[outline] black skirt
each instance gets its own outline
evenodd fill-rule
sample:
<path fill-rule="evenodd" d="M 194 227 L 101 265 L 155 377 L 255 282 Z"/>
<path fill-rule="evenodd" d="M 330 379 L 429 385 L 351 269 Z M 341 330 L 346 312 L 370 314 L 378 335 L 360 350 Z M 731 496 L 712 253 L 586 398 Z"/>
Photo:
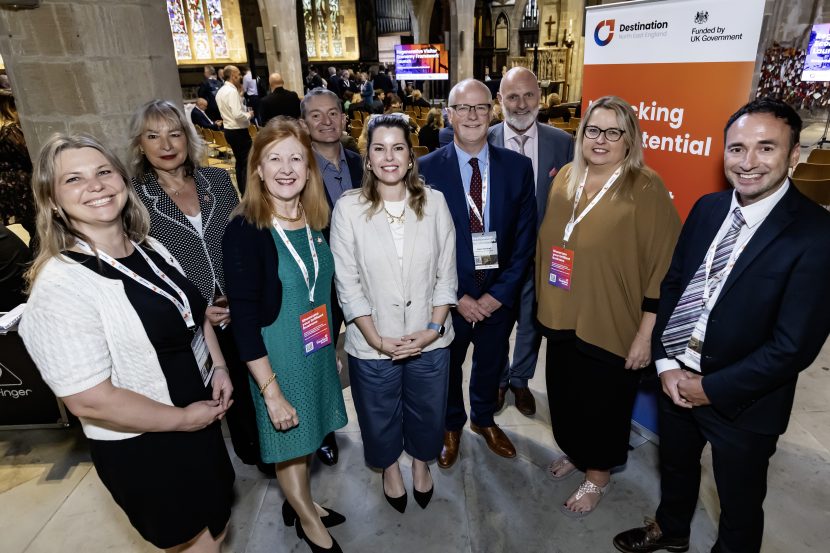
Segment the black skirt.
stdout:
<path fill-rule="evenodd" d="M 574 331 L 555 331 L 547 329 L 546 382 L 553 434 L 558 445 L 579 469 L 608 470 L 626 463 L 633 406 L 642 371 L 625 370 L 625 359 L 578 339 Z"/>

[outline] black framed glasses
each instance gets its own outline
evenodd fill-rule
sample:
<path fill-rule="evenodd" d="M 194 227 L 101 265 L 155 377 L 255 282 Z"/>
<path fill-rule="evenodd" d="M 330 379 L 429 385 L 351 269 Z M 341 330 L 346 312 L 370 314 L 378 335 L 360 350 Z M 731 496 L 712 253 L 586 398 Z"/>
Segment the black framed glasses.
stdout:
<path fill-rule="evenodd" d="M 625 131 L 621 129 L 615 128 L 602 129 L 596 126 L 586 126 L 584 129 L 584 136 L 590 139 L 597 139 L 602 134 L 604 134 L 606 139 L 611 142 L 616 142 L 620 140 Z"/>
<path fill-rule="evenodd" d="M 462 117 L 467 117 L 471 110 L 475 110 L 476 114 L 480 116 L 484 116 L 488 115 L 491 108 L 491 103 L 484 103 L 482 104 L 473 105 L 467 104 L 459 104 L 448 106 Z"/>

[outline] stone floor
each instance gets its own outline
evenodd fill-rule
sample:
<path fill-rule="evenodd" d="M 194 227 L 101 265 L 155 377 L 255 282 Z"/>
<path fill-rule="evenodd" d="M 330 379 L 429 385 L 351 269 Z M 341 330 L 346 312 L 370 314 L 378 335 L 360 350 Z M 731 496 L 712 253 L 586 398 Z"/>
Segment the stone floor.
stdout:
<path fill-rule="evenodd" d="M 489 453 L 481 438 L 467 430 L 463 435 L 460 461 L 448 471 L 432 468 L 437 492 L 427 510 L 421 510 L 412 500 L 404 516 L 386 505 L 381 493 L 380 475 L 365 467 L 349 387 L 345 391 L 350 423 L 338 433 L 341 460 L 336 467 L 313 466 L 313 490 L 316 500 L 349 516 L 346 524 L 332 530 L 345 552 L 446 553 L 571 553 L 615 551 L 609 543 L 615 532 L 638 524 L 655 509 L 659 496 L 656 447 L 649 442 L 631 451 L 627 466 L 614 476 L 613 488 L 596 513 L 578 522 L 562 516 L 557 508 L 579 482 L 576 477 L 556 484 L 546 477 L 545 466 L 557 453 L 550 430 L 543 370 L 539 370 L 531 383 L 540 410 L 532 419 L 520 415 L 511 403 L 496 418 L 516 444 L 519 456 L 511 461 Z M 156 550 L 142 541 L 102 486 L 91 464 L 81 432 L 74 430 L 2 431 L 0 437 L 0 549 L 3 553 L 100 552 L 147 552 Z M 830 425 L 830 343 L 813 366 L 801 376 L 791 427 L 781 440 L 771 466 L 764 553 L 803 553 L 825 551 L 830 536 Z M 226 550 L 240 553 L 305 552 L 308 548 L 281 524 L 280 509 L 283 497 L 275 481 L 262 477 L 257 470 L 237 463 L 237 493 Z M 708 457 L 704 457 L 704 478 L 691 551 L 707 552 L 714 540 L 717 503 Z M 411 483 L 406 459 L 404 477 Z"/>

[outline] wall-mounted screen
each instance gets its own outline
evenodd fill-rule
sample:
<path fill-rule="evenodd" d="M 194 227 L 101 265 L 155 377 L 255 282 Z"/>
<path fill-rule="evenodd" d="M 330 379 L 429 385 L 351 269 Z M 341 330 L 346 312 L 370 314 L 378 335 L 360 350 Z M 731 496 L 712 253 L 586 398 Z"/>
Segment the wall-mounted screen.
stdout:
<path fill-rule="evenodd" d="M 821 81 L 830 81 L 830 23 L 813 25 L 806 54 L 801 80 L 810 82 Z"/>

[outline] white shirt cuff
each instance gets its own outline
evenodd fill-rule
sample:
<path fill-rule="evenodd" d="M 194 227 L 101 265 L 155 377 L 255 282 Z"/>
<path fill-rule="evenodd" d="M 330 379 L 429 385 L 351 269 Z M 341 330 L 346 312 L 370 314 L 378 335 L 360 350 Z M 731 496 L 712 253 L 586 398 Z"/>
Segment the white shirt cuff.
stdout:
<path fill-rule="evenodd" d="M 656 369 L 658 376 L 663 372 L 670 370 L 677 369 L 681 368 L 679 363 L 674 359 L 663 358 L 655 361 Z"/>

